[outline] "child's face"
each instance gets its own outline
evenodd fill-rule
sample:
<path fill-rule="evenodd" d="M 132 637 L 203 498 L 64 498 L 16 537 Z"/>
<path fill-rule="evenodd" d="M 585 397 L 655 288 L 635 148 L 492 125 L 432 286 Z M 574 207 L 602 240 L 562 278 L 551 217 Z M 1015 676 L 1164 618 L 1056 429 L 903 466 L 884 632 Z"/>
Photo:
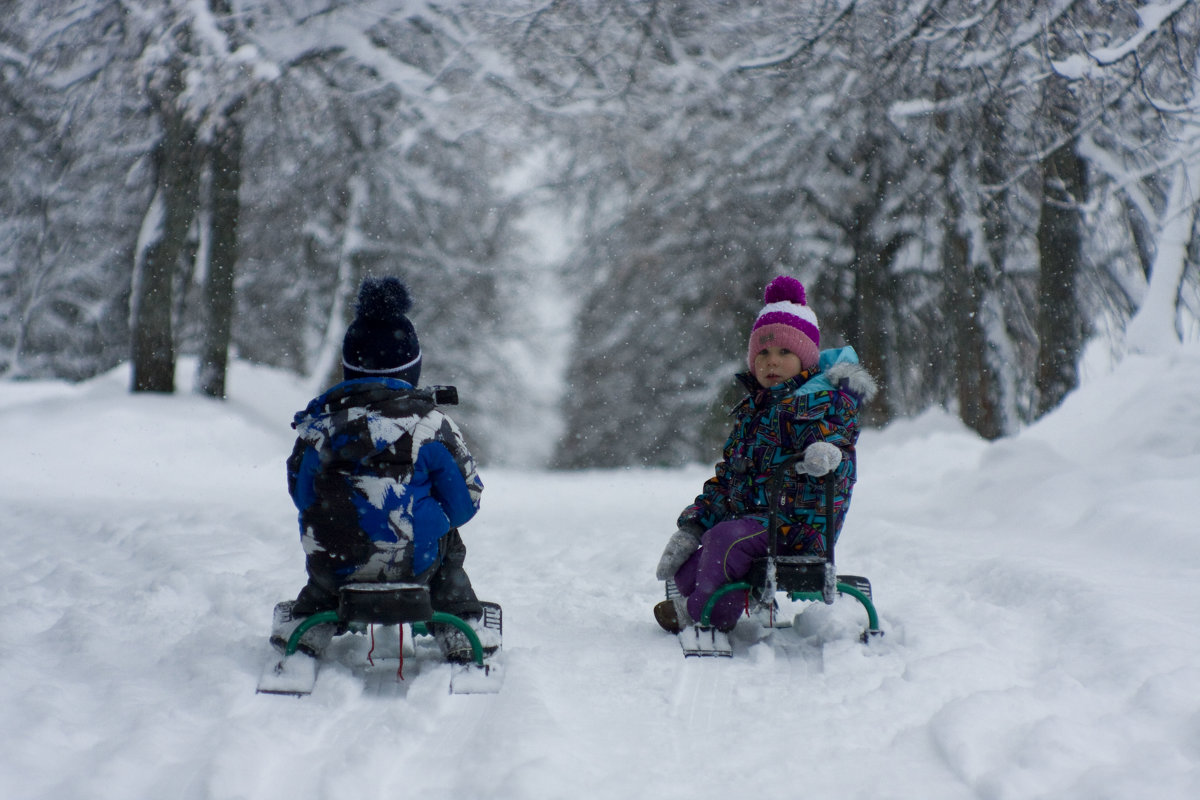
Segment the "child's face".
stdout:
<path fill-rule="evenodd" d="M 769 388 L 784 382 L 798 375 L 802 370 L 800 356 L 786 348 L 768 346 L 759 351 L 754 357 L 754 373 L 757 381 L 763 388 Z"/>

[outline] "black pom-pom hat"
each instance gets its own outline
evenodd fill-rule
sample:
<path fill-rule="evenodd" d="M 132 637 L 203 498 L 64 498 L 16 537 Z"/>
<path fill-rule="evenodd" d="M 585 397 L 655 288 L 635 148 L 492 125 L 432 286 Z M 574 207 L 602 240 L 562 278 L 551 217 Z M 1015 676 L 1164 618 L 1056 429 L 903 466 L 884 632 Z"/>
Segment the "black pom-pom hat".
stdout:
<path fill-rule="evenodd" d="M 368 278 L 362 282 L 357 300 L 356 315 L 348 328 L 343 342 L 342 363 L 345 379 L 376 377 L 398 378 L 415 387 L 420 375 L 422 353 L 415 329 L 406 315 L 412 304 L 407 287 L 396 277 Z"/>

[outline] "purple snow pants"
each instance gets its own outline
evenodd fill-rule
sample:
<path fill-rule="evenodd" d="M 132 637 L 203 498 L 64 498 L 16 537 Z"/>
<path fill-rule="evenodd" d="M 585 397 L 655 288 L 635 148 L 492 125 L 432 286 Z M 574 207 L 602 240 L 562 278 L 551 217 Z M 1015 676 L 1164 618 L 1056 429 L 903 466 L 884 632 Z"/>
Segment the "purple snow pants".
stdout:
<path fill-rule="evenodd" d="M 674 577 L 677 588 L 687 599 L 687 608 L 692 619 L 698 622 L 706 605 L 713 593 L 723 585 L 740 580 L 746 576 L 754 559 L 766 556 L 769 551 L 768 533 L 759 522 L 752 519 L 734 519 L 719 523 L 703 534 L 700 548 L 679 568 Z M 746 599 L 745 590 L 724 594 L 712 610 L 710 623 L 721 630 L 731 630 L 744 608 Z"/>

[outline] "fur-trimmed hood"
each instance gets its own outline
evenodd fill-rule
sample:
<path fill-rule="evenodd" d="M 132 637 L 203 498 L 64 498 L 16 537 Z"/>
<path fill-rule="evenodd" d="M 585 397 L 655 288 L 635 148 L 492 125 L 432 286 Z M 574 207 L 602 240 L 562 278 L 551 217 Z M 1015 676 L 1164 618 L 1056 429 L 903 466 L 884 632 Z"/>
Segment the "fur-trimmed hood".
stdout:
<path fill-rule="evenodd" d="M 869 402 L 874 398 L 878 390 L 877 382 L 864 367 L 857 362 L 857 355 L 854 361 L 840 361 L 834 364 L 824 371 L 825 378 L 835 387 L 849 392 L 856 395 L 863 402 Z"/>
<path fill-rule="evenodd" d="M 821 351 L 816 371 L 805 379 L 802 374 L 779 386 L 766 390 L 776 400 L 789 396 L 796 397 L 826 391 L 845 391 L 855 396 L 859 403 L 868 402 L 877 394 L 878 388 L 876 381 L 860 363 L 855 349 L 848 346 Z M 746 389 L 749 395 L 730 410 L 733 415 L 754 396 L 764 391 L 750 373 L 740 373 L 736 376 Z"/>

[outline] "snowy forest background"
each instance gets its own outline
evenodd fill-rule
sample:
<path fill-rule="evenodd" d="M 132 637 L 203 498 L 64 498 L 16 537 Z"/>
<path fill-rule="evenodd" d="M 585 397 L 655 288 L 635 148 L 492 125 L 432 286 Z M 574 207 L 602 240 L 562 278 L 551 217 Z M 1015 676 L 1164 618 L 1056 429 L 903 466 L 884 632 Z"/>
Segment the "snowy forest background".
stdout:
<path fill-rule="evenodd" d="M 458 384 L 464 403 L 455 414 L 482 460 L 524 466 L 583 467 L 711 461 L 727 430 L 725 415 L 763 285 L 779 272 L 801 277 L 822 323 L 823 345 L 853 344 L 883 387 L 867 421 L 874 425 L 942 405 L 987 439 L 1011 433 L 1057 406 L 1088 365 L 1200 338 L 1200 72 L 1200 0 L 761 0 L 757 2 L 589 0 L 0 0 L 0 377 L 84 379 L 131 361 L 131 391 L 173 392 L 176 359 L 197 356 L 199 392 L 223 398 L 230 357 L 290 369 L 320 389 L 335 375 L 339 344 L 362 276 L 396 273 L 411 285 L 426 362 L 423 382 Z"/>

